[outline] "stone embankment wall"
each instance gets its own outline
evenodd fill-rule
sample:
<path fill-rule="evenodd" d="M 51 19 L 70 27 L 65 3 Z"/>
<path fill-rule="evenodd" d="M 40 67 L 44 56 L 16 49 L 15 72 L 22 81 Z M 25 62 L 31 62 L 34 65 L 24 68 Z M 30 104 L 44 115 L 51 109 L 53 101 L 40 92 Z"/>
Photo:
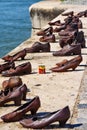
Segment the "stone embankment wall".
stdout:
<path fill-rule="evenodd" d="M 31 36 L 35 34 L 36 31 L 42 28 L 47 25 L 49 21 L 53 20 L 55 18 L 63 12 L 68 9 L 71 9 L 71 7 L 73 11 L 73 8 L 78 8 L 78 5 L 72 5 L 66 4 L 68 5 L 62 4 L 62 2 L 55 0 L 46 0 L 44 1 L 43 1 L 36 3 L 32 5 L 31 6 L 29 9 L 30 16 L 32 24 L 32 29 Z"/>

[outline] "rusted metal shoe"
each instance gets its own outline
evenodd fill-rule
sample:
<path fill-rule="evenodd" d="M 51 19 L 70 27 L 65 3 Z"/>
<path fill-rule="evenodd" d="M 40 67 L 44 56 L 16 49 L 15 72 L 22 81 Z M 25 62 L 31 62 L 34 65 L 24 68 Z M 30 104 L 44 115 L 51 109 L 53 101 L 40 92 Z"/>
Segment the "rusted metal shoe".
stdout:
<path fill-rule="evenodd" d="M 11 68 L 14 68 L 15 67 L 15 63 L 13 62 L 6 62 L 8 63 L 0 64 L 0 73 L 3 71 L 7 70 Z"/>
<path fill-rule="evenodd" d="M 12 112 L 9 113 L 2 116 L 1 115 L 1 119 L 5 122 L 13 122 L 21 120 L 25 115 L 28 111 L 30 111 L 32 115 L 36 114 L 36 113 L 40 106 L 41 105 L 40 100 L 38 96 L 35 97 L 21 106 Z"/>
<path fill-rule="evenodd" d="M 50 52 L 50 43 L 49 42 L 45 43 L 35 42 L 31 47 L 27 48 L 24 49 L 26 49 L 26 53 L 30 53 L 43 52 Z"/>
<path fill-rule="evenodd" d="M 32 67 L 30 62 L 25 62 L 27 63 L 24 63 L 15 67 L 15 68 L 7 70 L 8 71 L 2 71 L 1 75 L 2 73 L 2 76 L 8 77 L 11 76 L 19 76 L 27 74 L 30 74 L 32 70 Z"/>
<path fill-rule="evenodd" d="M 48 24 L 51 26 L 60 26 L 64 24 L 63 22 L 62 24 L 60 20 L 55 20 L 57 21 L 50 21 Z"/>
<path fill-rule="evenodd" d="M 81 55 L 81 45 L 79 44 L 74 44 L 76 45 L 70 44 L 72 45 L 67 45 L 62 48 L 61 50 L 53 52 L 53 56 L 66 56 L 77 55 Z"/>
<path fill-rule="evenodd" d="M 39 116 L 35 116 L 28 119 L 25 119 L 21 121 L 20 122 L 21 125 L 26 128 L 39 129 L 44 129 L 42 128 L 46 127 L 55 122 L 59 122 L 59 126 L 61 127 L 65 127 L 64 126 L 69 118 L 70 118 L 70 111 L 68 106 L 67 106 L 62 109 L 52 112 L 48 114 L 45 114 L 45 115 L 41 117 Z"/>
<path fill-rule="evenodd" d="M 75 16 L 80 17 L 87 17 L 87 10 L 83 11 L 82 11 L 76 14 L 78 15 Z"/>
<path fill-rule="evenodd" d="M 55 42 L 56 41 L 55 36 L 53 33 L 52 35 L 48 35 L 40 37 L 39 41 L 40 39 L 40 42 Z"/>
<path fill-rule="evenodd" d="M 70 12 L 62 13 L 62 16 L 69 16 L 69 15 L 73 16 L 74 15 L 74 11 L 68 11 Z"/>
<path fill-rule="evenodd" d="M 53 72 L 65 72 L 69 70 L 70 69 L 75 70 L 77 68 L 75 67 L 79 67 L 77 66 L 81 63 L 82 59 L 82 56 L 80 55 L 70 60 L 64 60 L 66 61 L 63 60 L 62 62 L 58 63 L 56 63 L 56 67 L 51 68 L 50 70 Z"/>
<path fill-rule="evenodd" d="M 25 100 L 27 91 L 27 86 L 24 84 L 22 85 L 13 91 L 8 90 L 6 91 L 2 91 L 2 93 L 0 95 L 0 107 L 5 106 L 3 105 L 11 101 L 14 101 L 15 105 L 17 106 L 21 105 L 21 101 L 22 99 Z"/>
<path fill-rule="evenodd" d="M 18 87 L 22 85 L 23 84 L 22 79 L 18 76 L 14 76 L 10 77 L 8 80 L 4 80 L 2 83 L 2 87 L 5 91 L 6 90 L 8 89 L 13 90 Z"/>
<path fill-rule="evenodd" d="M 11 56 L 11 55 L 4 56 L 2 59 L 5 61 L 10 62 L 15 61 L 20 58 L 23 60 L 24 60 L 24 58 L 26 55 L 26 50 L 24 49 L 22 50 Z"/>
<path fill-rule="evenodd" d="M 75 42 L 76 40 L 76 44 L 80 43 L 82 48 L 85 48 L 86 46 L 86 42 L 85 38 L 84 33 L 83 31 L 79 31 L 77 34 L 76 38 Z"/>
<path fill-rule="evenodd" d="M 38 36 L 51 35 L 53 32 L 53 27 L 48 27 L 48 28 L 41 30 L 36 33 Z"/>

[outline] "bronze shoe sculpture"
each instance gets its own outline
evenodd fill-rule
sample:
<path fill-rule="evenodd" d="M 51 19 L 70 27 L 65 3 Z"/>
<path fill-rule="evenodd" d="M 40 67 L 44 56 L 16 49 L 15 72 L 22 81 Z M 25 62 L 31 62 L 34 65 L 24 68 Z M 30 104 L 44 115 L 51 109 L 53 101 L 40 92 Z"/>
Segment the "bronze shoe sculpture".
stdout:
<path fill-rule="evenodd" d="M 53 52 L 53 56 L 67 56 L 76 55 L 80 55 L 81 53 L 81 45 L 79 43 L 74 45 L 73 44 L 64 46 L 61 50 Z"/>
<path fill-rule="evenodd" d="M 39 41 L 40 39 L 40 42 L 55 42 L 56 40 L 55 39 L 55 35 L 53 34 L 49 35 L 48 35 L 40 37 Z"/>
<path fill-rule="evenodd" d="M 31 63 L 29 62 L 25 62 L 27 63 L 24 63 L 20 65 L 19 65 L 13 69 L 8 69 L 10 70 L 4 71 L 2 72 L 2 76 L 8 77 L 11 76 L 19 76 L 27 74 L 30 74 L 32 70 Z"/>
<path fill-rule="evenodd" d="M 82 48 L 85 48 L 86 46 L 86 42 L 85 38 L 84 33 L 83 31 L 79 31 L 77 34 L 76 38 L 75 42 L 76 40 L 76 44 L 80 43 Z"/>
<path fill-rule="evenodd" d="M 0 66 L 0 73 L 3 71 L 7 70 L 11 68 L 14 68 L 15 67 L 15 63 L 13 62 L 11 62 L 7 63 L 9 62 L 2 64 Z"/>
<path fill-rule="evenodd" d="M 49 42 L 45 43 L 44 44 L 39 42 L 35 42 L 30 48 L 25 48 L 26 52 L 26 53 L 30 53 L 43 52 L 50 52 L 50 43 Z"/>
<path fill-rule="evenodd" d="M 5 61 L 10 62 L 15 61 L 20 58 L 23 60 L 24 60 L 24 58 L 26 55 L 26 50 L 24 49 L 18 52 L 12 56 L 8 55 L 3 57 L 2 59 Z"/>
<path fill-rule="evenodd" d="M 14 76 L 10 77 L 8 80 L 4 80 L 2 83 L 2 86 L 4 90 L 11 89 L 9 90 L 13 90 L 18 87 L 22 85 L 23 84 L 22 79 L 18 76 Z"/>
<path fill-rule="evenodd" d="M 53 22 L 51 20 L 48 24 L 52 26 L 60 26 L 64 24 L 63 22 L 62 24 L 60 20 L 57 20 Z"/>
<path fill-rule="evenodd" d="M 26 128 L 39 129 L 44 129 L 42 128 L 46 127 L 55 122 L 59 122 L 59 126 L 62 127 L 64 126 L 67 121 L 70 117 L 70 111 L 68 106 L 67 106 L 62 109 L 52 112 L 48 114 L 46 114 L 43 116 L 42 117 L 38 116 L 33 117 L 28 119 L 24 119 L 21 121 L 20 122 L 21 125 Z"/>
<path fill-rule="evenodd" d="M 74 34 L 70 34 L 70 36 L 61 36 L 59 40 L 59 44 L 61 48 L 62 48 L 67 45 L 69 44 L 69 45 L 73 43 L 75 40 L 76 36 Z"/>
<path fill-rule="evenodd" d="M 59 27 L 57 27 L 53 29 L 53 32 L 60 32 L 62 30 L 66 29 L 66 25 L 62 25 Z"/>
<path fill-rule="evenodd" d="M 73 16 L 74 14 L 74 12 L 73 11 L 69 11 L 71 12 L 62 13 L 62 16 L 69 16 L 69 15 Z"/>
<path fill-rule="evenodd" d="M 25 100 L 27 91 L 27 88 L 25 84 L 23 84 L 23 85 L 19 87 L 13 91 L 9 91 L 9 89 L 7 92 L 5 91 L 4 90 L 0 96 L 0 107 L 5 106 L 3 105 L 11 101 L 14 101 L 15 105 L 17 106 L 21 105 L 21 101 L 22 99 Z"/>
<path fill-rule="evenodd" d="M 78 15 L 75 16 L 80 17 L 84 17 L 82 16 L 87 17 L 87 10 L 84 11 L 82 11 L 76 14 Z"/>
<path fill-rule="evenodd" d="M 48 28 L 41 30 L 36 33 L 38 36 L 42 36 L 46 35 L 50 34 L 49 35 L 53 33 L 53 27 L 48 27 Z"/>
<path fill-rule="evenodd" d="M 5 122 L 13 122 L 21 120 L 25 115 L 28 111 L 32 111 L 31 112 L 32 115 L 36 114 L 37 111 L 41 104 L 40 105 L 40 100 L 38 96 L 35 97 L 29 101 L 24 104 L 14 111 L 9 113 L 2 116 L 1 115 L 1 119 Z"/>
<path fill-rule="evenodd" d="M 65 72 L 69 70 L 67 69 L 70 69 L 75 70 L 77 66 L 81 63 L 82 59 L 82 56 L 80 55 L 68 61 L 67 59 L 64 64 L 64 61 L 60 63 L 58 63 L 56 64 L 57 66 L 50 69 L 52 72 Z M 59 65 L 60 64 L 60 67 Z"/>
<path fill-rule="evenodd" d="M 6 98 L 6 96 L 9 96 L 9 94 L 10 94 L 15 91 L 16 89 L 18 89 L 18 87 L 14 87 L 14 88 L 7 88 L 7 89 L 3 90 L 0 91 L 0 98 L 2 98 L 4 100 L 4 98 Z M 20 87 L 20 90 L 22 95 L 22 98 L 21 98 L 22 100 L 26 100 L 27 91 L 28 90 L 26 84 L 23 84 L 19 86 Z M 7 97 L 7 98 L 9 98 Z"/>

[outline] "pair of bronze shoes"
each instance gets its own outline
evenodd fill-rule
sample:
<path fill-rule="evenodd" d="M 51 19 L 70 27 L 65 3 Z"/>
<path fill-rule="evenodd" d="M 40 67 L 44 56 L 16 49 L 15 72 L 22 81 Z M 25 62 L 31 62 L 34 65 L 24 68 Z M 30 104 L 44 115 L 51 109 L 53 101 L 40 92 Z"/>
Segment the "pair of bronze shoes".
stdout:
<path fill-rule="evenodd" d="M 2 86 L 4 90 L 1 90 L 0 93 L 0 107 L 2 107 L 7 103 L 11 101 L 14 101 L 15 105 L 17 106 L 21 105 L 21 100 L 26 100 L 27 88 L 26 84 L 23 84 L 21 78 L 19 77 L 12 77 L 8 80 L 3 81 Z"/>
<path fill-rule="evenodd" d="M 32 72 L 32 67 L 30 62 L 25 62 L 27 63 L 24 63 L 13 68 L 8 69 L 10 70 L 2 71 L 1 75 L 2 73 L 2 76 L 8 77 L 11 76 L 18 76 L 22 75 L 29 74 Z"/>
<path fill-rule="evenodd" d="M 66 59 L 59 63 L 56 63 L 56 67 L 51 68 L 50 70 L 53 72 L 65 72 L 69 70 L 70 69 L 75 70 L 77 68 L 75 67 L 79 67 L 78 66 L 82 61 L 82 56 L 80 55 L 70 60 L 68 60 Z"/>
<path fill-rule="evenodd" d="M 41 36 L 39 39 L 40 42 L 55 42 L 55 35 L 53 33 L 53 27 L 49 27 L 45 29 L 43 29 L 41 30 L 36 33 L 38 36 Z"/>
<path fill-rule="evenodd" d="M 24 104 L 17 109 L 12 112 L 9 113 L 2 116 L 1 115 L 1 119 L 5 122 L 9 122 L 20 121 L 20 123 L 23 127 L 27 128 L 40 129 L 48 126 L 53 123 L 57 121 L 59 122 L 59 126 L 62 126 L 60 127 L 64 126 L 67 121 L 70 117 L 70 111 L 68 106 L 67 106 L 62 109 L 52 112 L 51 112 L 48 114 L 46 114 L 42 116 L 38 116 L 38 112 L 36 115 L 36 113 L 38 109 L 41 105 L 40 100 L 38 96 L 35 97 L 28 102 Z M 25 116 L 28 111 L 30 111 L 32 115 L 32 116 L 27 119 L 26 118 Z"/>
<path fill-rule="evenodd" d="M 29 53 L 43 52 L 50 52 L 50 43 L 49 42 L 45 43 L 35 42 L 31 47 L 27 48 L 25 48 L 26 52 Z"/>

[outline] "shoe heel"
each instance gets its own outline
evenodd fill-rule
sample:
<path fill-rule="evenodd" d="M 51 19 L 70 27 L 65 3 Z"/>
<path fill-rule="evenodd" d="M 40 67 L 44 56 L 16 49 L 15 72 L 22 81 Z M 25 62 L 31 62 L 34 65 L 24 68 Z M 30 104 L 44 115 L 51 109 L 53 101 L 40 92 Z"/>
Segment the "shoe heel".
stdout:
<path fill-rule="evenodd" d="M 20 106 L 21 104 L 21 98 L 18 97 L 15 101 L 14 99 L 14 102 L 15 106 Z"/>
<path fill-rule="evenodd" d="M 21 57 L 21 60 L 25 60 L 24 59 L 25 56 Z"/>
<path fill-rule="evenodd" d="M 38 110 L 32 109 L 31 111 L 31 115 L 35 115 L 37 111 Z"/>
<path fill-rule="evenodd" d="M 61 127 L 65 126 L 65 125 L 67 121 L 67 120 L 63 121 L 59 121 L 59 127 Z"/>

